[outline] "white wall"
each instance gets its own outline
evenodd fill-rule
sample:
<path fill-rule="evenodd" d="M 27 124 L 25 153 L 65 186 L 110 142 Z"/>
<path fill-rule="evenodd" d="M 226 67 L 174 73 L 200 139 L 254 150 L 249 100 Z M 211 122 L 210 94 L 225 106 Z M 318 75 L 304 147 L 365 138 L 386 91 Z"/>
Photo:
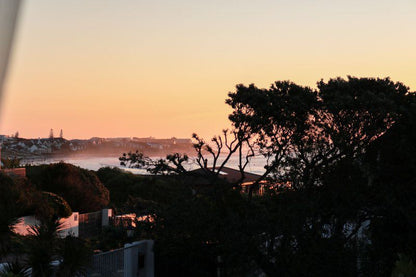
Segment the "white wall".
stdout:
<path fill-rule="evenodd" d="M 79 214 L 78 212 L 74 212 L 71 216 L 67 218 L 63 218 L 58 221 L 62 224 L 62 228 L 63 228 L 60 233 L 61 238 L 62 237 L 65 237 L 71 234 L 76 237 L 80 236 L 79 235 Z"/>
<path fill-rule="evenodd" d="M 65 237 L 71 234 L 76 237 L 80 236 L 79 235 L 79 213 L 75 211 L 72 215 L 67 218 L 63 218 L 58 221 L 62 224 L 62 229 L 59 233 L 59 237 Z M 33 216 L 26 216 L 20 218 L 18 223 L 14 227 L 14 232 L 21 235 L 25 236 L 31 234 L 30 230 L 31 226 L 39 225 L 39 221 Z"/>
<path fill-rule="evenodd" d="M 135 242 L 128 244 L 124 244 L 124 276 L 127 277 L 133 276 L 154 277 L 154 254 L 153 250 L 154 240 L 143 240 L 141 241 Z M 140 254 L 144 256 L 144 263 L 142 268 L 139 268 L 138 260 Z"/>

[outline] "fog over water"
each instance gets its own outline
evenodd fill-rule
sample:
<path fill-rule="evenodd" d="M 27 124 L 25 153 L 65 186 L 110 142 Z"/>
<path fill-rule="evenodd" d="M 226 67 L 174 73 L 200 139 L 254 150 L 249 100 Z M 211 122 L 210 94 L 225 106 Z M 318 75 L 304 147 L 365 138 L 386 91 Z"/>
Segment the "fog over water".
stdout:
<path fill-rule="evenodd" d="M 97 170 L 103 167 L 116 167 L 124 169 L 137 174 L 147 174 L 147 170 L 143 169 L 127 168 L 120 165 L 118 157 L 109 157 L 107 156 L 103 157 L 85 156 L 77 157 L 72 156 L 68 157 L 63 157 L 40 160 L 24 161 L 34 165 L 39 164 L 44 164 L 57 163 L 61 161 L 75 165 L 86 169 L 93 170 Z M 265 172 L 264 166 L 266 163 L 266 159 L 261 156 L 257 156 L 252 158 L 250 164 L 246 166 L 246 171 L 252 173 L 261 174 Z M 236 155 L 231 157 L 226 166 L 232 168 L 238 169 L 238 156 Z M 190 157 L 189 162 L 185 166 L 186 170 L 190 170 L 198 168 L 200 166 L 193 160 L 196 158 Z M 211 166 L 209 156 L 207 156 L 208 160 L 208 166 Z M 220 163 L 224 160 L 225 157 L 220 157 Z M 160 158 L 162 157 L 151 157 L 154 159 Z"/>

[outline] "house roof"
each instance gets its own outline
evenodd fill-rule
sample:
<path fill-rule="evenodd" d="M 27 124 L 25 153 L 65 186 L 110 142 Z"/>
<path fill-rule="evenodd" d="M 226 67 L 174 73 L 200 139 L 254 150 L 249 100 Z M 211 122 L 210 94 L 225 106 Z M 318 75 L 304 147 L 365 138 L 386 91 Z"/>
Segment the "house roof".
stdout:
<path fill-rule="evenodd" d="M 239 170 L 227 167 L 222 167 L 220 173 L 219 172 L 219 177 L 227 181 L 227 182 L 234 183 L 240 180 L 242 176 L 240 171 Z M 251 173 L 247 172 L 244 172 L 244 179 L 241 181 L 245 183 L 250 182 L 254 182 L 258 180 L 261 176 L 261 175 Z M 201 168 L 191 171 L 191 173 L 196 174 L 202 176 L 206 176 L 212 172 L 213 172 L 213 167 L 209 167 L 207 168 L 208 172 L 205 170 Z M 215 171 L 219 169 L 220 168 L 216 167 Z"/>

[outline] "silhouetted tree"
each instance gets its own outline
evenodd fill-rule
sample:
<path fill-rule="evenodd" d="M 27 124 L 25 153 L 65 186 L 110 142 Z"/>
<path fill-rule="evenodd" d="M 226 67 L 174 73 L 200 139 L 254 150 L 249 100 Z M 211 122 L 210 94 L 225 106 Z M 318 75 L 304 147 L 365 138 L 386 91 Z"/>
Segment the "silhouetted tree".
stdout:
<path fill-rule="evenodd" d="M 241 178 L 231 185 L 236 186 L 240 185 L 245 177 L 245 169 L 249 163 L 250 159 L 255 155 L 253 147 L 247 136 L 248 133 L 243 130 L 235 131 L 223 130 L 223 134 L 219 136 L 215 136 L 211 139 L 211 143 L 207 143 L 204 139 L 200 138 L 197 134 L 193 134 L 194 143 L 193 145 L 197 156 L 194 161 L 198 164 L 205 177 L 213 183 L 217 182 L 220 178 L 220 173 L 233 155 L 238 155 L 238 167 L 240 171 Z M 145 155 L 137 150 L 136 152 L 123 153 L 119 159 L 120 165 L 135 168 L 144 168 L 149 172 L 156 175 L 177 175 L 179 174 L 186 175 L 192 174 L 184 167 L 184 163 L 188 162 L 189 158 L 187 154 L 183 154 L 178 153 L 168 154 L 165 159 L 153 159 Z"/>
<path fill-rule="evenodd" d="M 32 270 L 32 276 L 37 277 L 43 277 L 52 276 L 54 271 L 53 267 L 51 263 L 54 259 L 57 252 L 58 242 L 58 232 L 62 229 L 62 225 L 58 221 L 57 219 L 47 218 L 49 219 L 43 219 L 40 224 L 31 227 L 31 234 L 27 242 L 25 251 L 27 255 L 27 260 L 28 266 L 30 266 Z"/>
<path fill-rule="evenodd" d="M 405 255 L 409 261 L 416 260 L 416 220 L 415 213 L 416 181 L 414 174 L 416 167 L 416 96 L 404 85 L 389 79 L 348 77 L 320 81 L 316 89 L 300 86 L 288 81 L 276 82 L 268 89 L 261 89 L 253 85 L 238 85 L 226 101 L 234 110 L 229 117 L 233 125 L 232 131 L 208 143 L 194 134 L 197 162 L 202 169 L 208 169 L 208 156 L 213 160 L 215 170 L 210 170 L 213 177 L 226 162 L 217 164 L 220 151 L 225 149 L 227 158 L 229 153 L 240 155 L 240 171 L 256 150 L 268 160 L 264 174 L 257 182 L 270 178 L 275 182 L 289 184 L 285 187 L 271 188 L 262 196 L 244 195 L 214 178 L 209 190 L 198 192 L 184 191 L 170 202 L 154 205 L 153 220 L 142 236 L 156 239 L 155 249 L 158 259 L 157 276 L 211 276 L 218 255 L 224 260 L 223 269 L 229 276 L 256 273 L 271 276 L 391 276 L 399 253 Z M 184 174 L 182 163 L 187 160 L 179 154 L 161 162 L 163 171 Z M 137 152 L 135 156 L 125 154 L 121 161 L 155 169 L 157 164 Z"/>
<path fill-rule="evenodd" d="M 229 118 L 237 130 L 243 128 L 249 132 L 251 138 L 256 140 L 262 154 L 272 161 L 267 165 L 265 175 L 274 174 L 275 178 L 282 181 L 286 179 L 291 182 L 293 187 L 302 187 L 322 184 L 321 176 L 327 168 L 344 158 L 354 158 L 363 153 L 370 142 L 386 132 L 398 118 L 400 105 L 409 89 L 400 83 L 395 83 L 388 79 L 356 78 L 348 76 L 348 81 L 340 78 L 330 80 L 327 84 L 320 80 L 317 91 L 307 87 L 302 87 L 290 82 L 277 82 L 268 89 L 260 89 L 252 85 L 248 86 L 238 85 L 235 93 L 230 93 L 227 102 L 234 110 Z"/>
<path fill-rule="evenodd" d="M 278 205 L 279 209 L 270 213 L 270 229 L 264 233 L 270 251 L 260 251 L 258 261 L 264 271 L 272 275 L 279 271 L 281 276 L 318 275 L 356 276 L 360 271 L 368 275 L 389 276 L 397 253 L 415 253 L 408 250 L 413 239 L 410 235 L 414 229 L 410 212 L 414 207 L 401 199 L 413 194 L 414 183 L 403 174 L 392 173 L 391 169 L 396 167 L 380 167 L 383 155 L 380 149 L 394 147 L 405 149 L 402 157 L 406 157 L 402 172 L 411 171 L 414 167 L 415 148 L 405 142 L 412 140 L 415 120 L 408 114 L 415 109 L 414 95 L 402 83 L 395 83 L 388 79 L 360 78 L 348 77 L 348 81 L 340 78 L 319 82 L 317 91 L 288 82 L 277 82 L 269 89 L 258 89 L 254 85 L 246 86 L 238 85 L 236 93 L 230 93 L 227 102 L 235 109 L 229 117 L 235 127 L 249 125 L 252 138 L 256 139 L 261 152 L 273 161 L 266 166 L 266 174 L 272 174 L 275 180 L 289 182 L 293 188 L 286 192 L 279 192 L 268 205 Z M 369 222 L 369 231 L 366 236 L 357 233 L 364 228 L 365 222 Z M 340 272 L 336 269 L 347 263 L 349 270 Z M 392 176 L 399 177 L 401 182 L 387 182 Z M 388 143 L 383 142 L 393 134 L 397 134 Z M 406 122 L 405 128 L 401 127 L 401 132 L 397 133 L 398 128 Z M 290 217 L 297 225 L 287 222 Z M 361 266 L 354 267 L 359 258 Z M 384 179 L 383 172 L 390 172 Z M 325 249 L 334 249 L 330 253 Z"/>
<path fill-rule="evenodd" d="M 26 242 L 25 248 L 25 252 L 27 256 L 27 264 L 32 270 L 32 276 L 37 277 L 62 276 L 85 276 L 86 271 L 91 262 L 92 252 L 87 245 L 86 242 L 81 239 L 70 236 L 63 238 L 58 237 L 63 225 L 59 223 L 58 219 L 50 218 L 40 220 L 40 224 L 31 227 L 31 234 Z M 59 260 L 59 264 L 56 268 L 51 263 L 55 260 Z"/>

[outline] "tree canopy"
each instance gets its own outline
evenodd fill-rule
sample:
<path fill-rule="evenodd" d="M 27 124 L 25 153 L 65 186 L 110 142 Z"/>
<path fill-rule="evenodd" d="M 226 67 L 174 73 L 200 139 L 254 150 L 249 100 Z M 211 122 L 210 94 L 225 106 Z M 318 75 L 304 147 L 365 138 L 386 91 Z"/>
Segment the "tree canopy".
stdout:
<path fill-rule="evenodd" d="M 52 164 L 48 165 L 32 166 L 27 167 L 27 176 L 32 183 L 40 190 L 54 193 L 65 199 L 68 203 L 73 211 L 84 212 L 91 212 L 99 210 L 105 207 L 109 202 L 109 194 L 108 190 L 100 181 L 94 172 L 61 162 L 61 163 Z"/>
<path fill-rule="evenodd" d="M 229 186 L 213 183 L 211 190 L 184 194 L 175 201 L 154 207 L 154 220 L 142 236 L 156 239 L 155 248 L 159 258 L 157 268 L 170 268 L 169 272 L 158 270 L 158 276 L 200 276 L 213 274 L 208 269 L 217 267 L 228 277 L 263 273 L 268 276 L 391 276 L 393 268 L 396 275 L 405 260 L 411 269 L 416 258 L 416 223 L 414 200 L 416 193 L 416 181 L 414 174 L 416 167 L 416 100 L 415 93 L 401 83 L 389 79 L 349 77 L 318 81 L 316 89 L 285 81 L 277 81 L 268 88 L 259 88 L 254 85 L 237 85 L 226 101 L 233 110 L 229 117 L 233 126 L 231 133 L 237 138 L 233 147 L 226 148 L 228 152 L 239 155 L 247 147 L 266 157 L 268 162 L 264 174 L 258 181 L 268 178 L 278 183 L 291 184 L 285 187 L 273 187 L 263 195 L 248 197 Z M 215 158 L 223 142 L 218 137 L 209 143 L 194 135 L 198 162 L 204 169 L 207 157 Z M 240 170 L 250 158 L 250 151 L 240 159 Z"/>
<path fill-rule="evenodd" d="M 411 109 L 410 99 L 412 95 L 407 87 L 400 83 L 392 81 L 388 78 L 384 79 L 348 77 L 347 81 L 341 78 L 331 79 L 327 82 L 321 80 L 315 90 L 308 87 L 303 87 L 287 81 L 276 82 L 268 89 L 260 89 L 253 85 L 237 85 L 236 92 L 229 93 L 229 98 L 225 101 L 234 109 L 229 117 L 234 127 L 238 130 L 243 129 L 248 132 L 255 145 L 259 147 L 261 153 L 267 157 L 271 157 L 271 161 L 266 167 L 266 175 L 273 173 L 278 180 L 287 180 L 291 182 L 293 187 L 308 187 L 322 184 L 322 176 L 330 167 L 345 159 L 354 159 L 365 153 L 370 144 L 384 134 L 403 117 L 405 112 Z"/>

